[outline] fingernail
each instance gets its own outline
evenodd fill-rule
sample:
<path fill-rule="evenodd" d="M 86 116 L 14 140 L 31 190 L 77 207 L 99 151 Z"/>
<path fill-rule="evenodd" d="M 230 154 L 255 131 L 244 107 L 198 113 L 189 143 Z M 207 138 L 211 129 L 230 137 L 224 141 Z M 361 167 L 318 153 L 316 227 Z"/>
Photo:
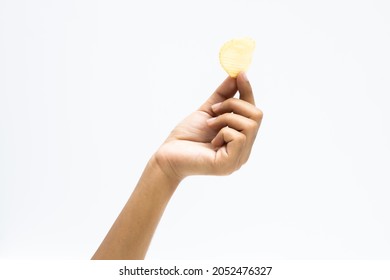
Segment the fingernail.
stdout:
<path fill-rule="evenodd" d="M 216 119 L 215 117 L 213 118 L 211 118 L 207 119 L 207 123 L 210 124 L 214 123 Z"/>
<path fill-rule="evenodd" d="M 218 102 L 220 103 L 217 103 L 211 106 L 211 109 L 214 111 L 218 110 L 221 106 L 222 102 Z"/>

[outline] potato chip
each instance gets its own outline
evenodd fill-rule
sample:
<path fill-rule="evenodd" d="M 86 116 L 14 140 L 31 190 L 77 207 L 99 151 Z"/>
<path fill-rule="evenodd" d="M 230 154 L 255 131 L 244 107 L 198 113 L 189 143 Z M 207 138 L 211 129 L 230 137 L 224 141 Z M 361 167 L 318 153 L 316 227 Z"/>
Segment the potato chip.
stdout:
<path fill-rule="evenodd" d="M 252 60 L 252 56 L 255 46 L 255 41 L 250 38 L 243 38 L 241 39 L 234 39 L 227 42 L 223 45 L 221 49 L 219 54 L 220 64 L 229 75 L 234 78 L 242 71 L 245 72 L 247 71 Z"/>

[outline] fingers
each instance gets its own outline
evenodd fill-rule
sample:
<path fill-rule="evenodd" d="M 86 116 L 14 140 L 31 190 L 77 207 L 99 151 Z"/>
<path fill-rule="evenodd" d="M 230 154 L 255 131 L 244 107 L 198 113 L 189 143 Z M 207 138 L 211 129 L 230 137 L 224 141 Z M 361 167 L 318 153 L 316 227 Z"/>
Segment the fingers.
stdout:
<path fill-rule="evenodd" d="M 229 113 L 225 113 L 217 117 L 208 119 L 207 121 L 209 126 L 213 128 L 214 130 L 218 131 L 224 127 L 227 126 L 245 134 L 247 136 L 251 136 L 248 134 L 250 134 L 257 131 L 258 123 L 255 121 L 240 115 L 233 114 Z"/>
<path fill-rule="evenodd" d="M 214 130 L 218 130 L 225 126 L 228 126 L 237 130 L 243 133 L 251 140 L 255 138 L 263 116 L 262 111 L 253 105 L 240 99 L 231 98 L 223 102 L 213 105 L 212 108 L 217 117 L 211 118 L 207 121 L 209 126 L 213 128 Z"/>
<path fill-rule="evenodd" d="M 252 88 L 248 79 L 245 72 L 240 72 L 238 76 L 237 77 L 237 86 L 238 90 L 240 93 L 240 99 L 250 103 L 251 104 L 255 105 L 255 102 L 252 90 Z"/>
<path fill-rule="evenodd" d="M 203 111 L 210 115 L 214 115 L 212 109 L 211 110 L 211 105 L 221 102 L 234 96 L 238 89 L 237 86 L 236 79 L 229 77 L 228 76 L 222 83 L 215 91 L 198 110 Z"/>
<path fill-rule="evenodd" d="M 234 98 L 229 98 L 221 102 L 212 105 L 211 108 L 214 117 L 207 120 L 208 126 L 212 128 L 215 131 L 219 131 L 216 137 L 212 140 L 211 144 L 221 153 L 226 149 L 226 155 L 225 160 L 230 162 L 230 164 L 235 164 L 236 168 L 245 163 L 248 159 L 260 125 L 262 120 L 263 114 L 261 110 L 256 107 L 251 86 L 244 73 L 240 73 L 237 79 L 237 87 L 240 93 L 240 99 Z M 227 142 L 227 138 L 231 140 L 231 143 Z M 232 139 L 236 139 L 234 143 Z"/>
<path fill-rule="evenodd" d="M 212 105 L 212 108 L 213 112 L 217 115 L 221 115 L 221 114 L 233 112 L 235 114 L 241 115 L 245 117 L 253 120 L 258 122 L 261 121 L 262 117 L 262 113 L 260 109 L 259 109 L 253 105 L 243 100 L 234 98 L 230 98 L 222 102 Z"/>
<path fill-rule="evenodd" d="M 258 117 L 258 112 L 262 112 L 252 105 L 251 106 L 255 108 L 251 110 L 257 112 L 250 114 L 255 116 L 254 119 L 249 118 L 242 115 L 237 114 L 233 113 L 225 113 L 217 117 L 208 119 L 207 121 L 208 125 L 216 131 L 221 131 L 226 128 L 232 129 L 237 133 L 245 136 L 245 142 L 241 150 L 240 164 L 244 164 L 248 159 L 260 125 L 261 117 Z M 226 143 L 221 142 L 221 138 L 215 139 L 212 141 L 213 147 L 221 147 Z M 240 100 L 235 100 L 239 103 Z"/>
<path fill-rule="evenodd" d="M 203 111 L 213 116 L 214 115 L 211 106 L 217 103 L 219 103 L 233 97 L 238 90 L 240 94 L 240 99 L 249 103 L 255 106 L 255 101 L 250 83 L 245 73 L 241 71 L 237 77 L 238 78 L 233 78 L 229 77 L 225 79 L 222 83 L 215 91 L 198 110 Z"/>
<path fill-rule="evenodd" d="M 211 143 L 213 146 L 220 147 L 216 152 L 215 161 L 215 168 L 214 173 L 222 175 L 226 175 L 230 174 L 240 168 L 243 163 L 241 159 L 243 153 L 242 152 L 245 147 L 246 138 L 244 134 L 241 133 L 236 130 L 229 127 L 223 127 L 218 133 Z"/>

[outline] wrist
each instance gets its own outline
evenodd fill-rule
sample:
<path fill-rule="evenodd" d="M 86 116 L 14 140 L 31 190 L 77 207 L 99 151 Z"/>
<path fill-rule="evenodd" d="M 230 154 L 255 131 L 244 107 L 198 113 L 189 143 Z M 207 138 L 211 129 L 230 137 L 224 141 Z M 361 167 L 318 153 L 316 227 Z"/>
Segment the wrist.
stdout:
<path fill-rule="evenodd" d="M 185 177 L 178 176 L 178 175 L 171 167 L 168 161 L 157 151 L 151 158 L 148 163 L 147 168 L 149 169 L 155 174 L 166 184 L 170 186 L 174 189 L 175 189 L 184 178 Z"/>

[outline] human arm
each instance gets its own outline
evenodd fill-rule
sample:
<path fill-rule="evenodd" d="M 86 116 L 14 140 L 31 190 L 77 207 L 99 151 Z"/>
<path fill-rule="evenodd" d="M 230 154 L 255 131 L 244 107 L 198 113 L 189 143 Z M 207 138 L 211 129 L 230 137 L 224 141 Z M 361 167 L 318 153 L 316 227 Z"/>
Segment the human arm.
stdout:
<path fill-rule="evenodd" d="M 262 112 L 255 105 L 251 86 L 243 72 L 236 79 L 228 77 L 201 107 L 186 118 L 176 126 L 166 140 L 152 157 L 148 163 L 134 191 L 92 259 L 144 259 L 152 237 L 165 208 L 178 185 L 186 177 L 192 175 L 227 175 L 241 167 L 248 159 L 262 119 Z M 240 98 L 233 98 L 238 90 L 240 94 Z"/>
<path fill-rule="evenodd" d="M 149 161 L 135 189 L 105 238 L 96 252 L 91 259 L 144 259 L 146 253 L 154 232 L 167 204 L 179 183 L 175 178 L 169 178 L 161 169 L 156 161 L 154 155 Z"/>

